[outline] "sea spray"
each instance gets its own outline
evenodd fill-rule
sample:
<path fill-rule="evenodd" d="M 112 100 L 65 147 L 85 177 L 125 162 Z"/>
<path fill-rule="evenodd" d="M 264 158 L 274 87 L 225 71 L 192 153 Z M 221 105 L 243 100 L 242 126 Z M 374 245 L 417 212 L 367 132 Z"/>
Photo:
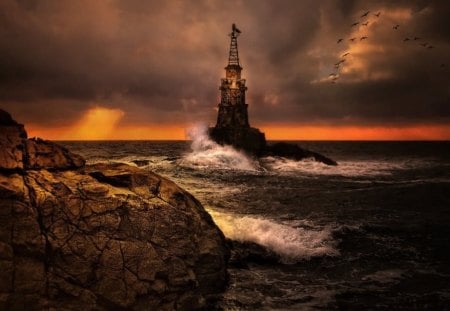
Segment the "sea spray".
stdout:
<path fill-rule="evenodd" d="M 181 166 L 195 168 L 229 169 L 254 171 L 260 169 L 258 162 L 250 158 L 243 153 L 230 146 L 221 146 L 210 139 L 207 133 L 207 126 L 203 125 L 198 125 L 188 130 L 188 137 L 192 140 L 191 147 L 192 151 L 184 156 L 179 163 Z"/>
<path fill-rule="evenodd" d="M 314 227 L 308 226 L 308 229 L 297 227 L 292 227 L 287 224 L 280 223 L 273 220 L 249 216 L 243 216 L 209 210 L 216 223 L 227 238 L 241 242 L 251 242 L 262 246 L 276 253 L 280 256 L 283 263 L 291 264 L 303 260 L 326 255 L 331 256 L 338 256 L 339 252 L 336 247 L 337 241 L 333 239 L 333 229 L 325 227 Z"/>
<path fill-rule="evenodd" d="M 294 174 L 298 175 L 300 173 L 312 175 L 336 175 L 349 177 L 358 176 L 387 176 L 391 175 L 392 171 L 404 169 L 408 169 L 408 163 L 400 162 L 389 162 L 366 160 L 340 161 L 338 166 L 331 166 L 318 162 L 313 159 L 294 160 L 281 157 L 265 157 L 261 159 L 261 164 L 267 171 L 288 174 Z"/>

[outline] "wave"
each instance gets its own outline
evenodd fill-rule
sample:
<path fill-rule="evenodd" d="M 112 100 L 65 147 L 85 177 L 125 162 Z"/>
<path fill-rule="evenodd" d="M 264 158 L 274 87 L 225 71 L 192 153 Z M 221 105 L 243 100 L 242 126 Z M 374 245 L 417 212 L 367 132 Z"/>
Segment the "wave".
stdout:
<path fill-rule="evenodd" d="M 299 172 L 316 175 L 337 175 L 350 177 L 353 176 L 366 176 L 391 175 L 393 170 L 405 169 L 408 167 L 406 163 L 397 162 L 373 161 L 368 160 L 354 161 L 339 161 L 339 166 L 331 166 L 318 162 L 313 159 L 306 159 L 298 161 L 280 157 L 266 157 L 261 160 L 261 165 L 270 171 L 285 173 L 297 173 Z"/>
<path fill-rule="evenodd" d="M 272 220 L 248 216 L 242 216 L 214 211 L 208 210 L 216 223 L 227 238 L 241 242 L 252 242 L 262 246 L 271 251 L 275 252 L 280 256 L 283 263 L 290 264 L 303 260 L 321 256 L 338 256 L 340 251 L 336 248 L 337 242 L 333 237 L 333 229 L 329 227 L 322 227 L 314 226 L 308 221 L 308 229 L 300 227 L 293 227 L 287 224 L 277 222 Z"/>
<path fill-rule="evenodd" d="M 209 138 L 207 132 L 207 127 L 203 125 L 199 125 L 192 128 L 188 131 L 188 135 L 192 142 L 191 146 L 192 152 L 185 154 L 179 162 L 180 166 L 191 168 L 229 169 L 235 170 L 256 171 L 261 169 L 258 162 L 248 157 L 243 153 L 236 150 L 230 146 L 222 146 L 216 143 Z"/>

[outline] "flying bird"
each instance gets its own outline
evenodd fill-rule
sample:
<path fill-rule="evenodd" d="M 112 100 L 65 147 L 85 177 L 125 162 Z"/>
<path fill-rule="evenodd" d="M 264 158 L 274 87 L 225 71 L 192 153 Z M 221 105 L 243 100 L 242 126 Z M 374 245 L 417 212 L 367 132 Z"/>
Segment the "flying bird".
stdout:
<path fill-rule="evenodd" d="M 341 39 L 340 37 L 337 41 L 337 43 L 339 43 L 343 41 L 342 37 Z"/>
<path fill-rule="evenodd" d="M 351 38 L 348 40 L 354 42 L 356 39 L 356 37 L 352 38 Z"/>
<path fill-rule="evenodd" d="M 416 41 L 422 39 L 419 37 L 414 37 L 413 40 Z"/>
<path fill-rule="evenodd" d="M 359 22 L 355 22 L 350 26 L 352 27 L 356 26 L 360 23 Z"/>
<path fill-rule="evenodd" d="M 378 18 L 380 16 L 381 12 L 379 12 L 373 15 L 376 16 Z"/>
<path fill-rule="evenodd" d="M 367 17 L 367 15 L 371 12 L 369 11 L 365 12 L 363 15 L 362 14 L 360 18 Z"/>
<path fill-rule="evenodd" d="M 360 38 L 360 42 L 361 41 L 369 38 L 366 36 L 364 36 Z"/>
<path fill-rule="evenodd" d="M 369 21 L 364 22 L 366 23 L 362 23 L 363 26 L 368 26 L 369 22 Z"/>
<path fill-rule="evenodd" d="M 407 36 L 404 40 L 403 38 L 403 42 L 405 42 L 410 41 L 410 40 Z"/>
<path fill-rule="evenodd" d="M 347 52 L 343 54 L 342 57 L 345 57 L 351 53 Z"/>
<path fill-rule="evenodd" d="M 395 24 L 397 25 L 393 26 L 393 29 L 397 30 L 400 26 L 399 24 Z"/>

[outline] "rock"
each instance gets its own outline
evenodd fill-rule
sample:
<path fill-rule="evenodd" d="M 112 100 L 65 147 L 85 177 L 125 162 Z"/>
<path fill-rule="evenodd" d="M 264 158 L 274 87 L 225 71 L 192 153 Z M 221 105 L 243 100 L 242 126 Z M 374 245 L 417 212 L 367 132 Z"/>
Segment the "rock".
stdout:
<path fill-rule="evenodd" d="M 10 171 L 28 169 L 43 169 L 58 170 L 79 168 L 85 165 L 85 160 L 80 156 L 72 153 L 65 148 L 52 142 L 43 140 L 38 138 L 31 139 L 27 139 L 27 134 L 23 125 L 19 124 L 13 120 L 9 113 L 0 109 L 0 170 L 6 171 Z"/>
<path fill-rule="evenodd" d="M 280 142 L 281 143 L 276 143 L 272 145 L 268 145 L 265 150 L 264 153 L 265 156 L 276 156 L 288 158 L 296 160 L 301 160 L 307 158 L 312 158 L 317 161 L 329 165 L 336 166 L 337 162 L 327 157 L 315 152 L 304 149 L 295 144 L 290 143 Z"/>
<path fill-rule="evenodd" d="M 151 310 L 188 310 L 205 308 L 220 295 L 227 283 L 227 273 L 226 269 L 229 253 L 224 237 L 210 216 L 195 198 L 172 182 L 150 171 L 120 163 L 91 165 L 80 168 L 84 161 L 79 157 L 48 141 L 36 140 L 26 140 L 26 135 L 22 140 L 26 156 L 23 167 L 15 166 L 16 170 L 1 170 L 0 175 L 0 309 L 114 310 L 118 309 Z M 18 124 L 3 125 L 11 121 L 5 115 L 0 113 L 1 125 L 18 129 Z M 0 141 L 8 141 L 3 130 L 0 134 Z M 15 159 L 10 157 L 8 163 Z"/>
<path fill-rule="evenodd" d="M 246 127 L 215 127 L 209 129 L 209 135 L 213 140 L 219 144 L 224 145 L 231 145 L 237 149 L 242 150 L 251 155 L 259 156 L 264 152 L 266 145 L 265 135 L 256 128 Z"/>
<path fill-rule="evenodd" d="M 150 161 L 145 159 L 137 159 L 132 161 L 130 162 L 132 162 L 138 166 L 139 167 L 141 167 L 149 165 Z"/>
<path fill-rule="evenodd" d="M 65 148 L 52 142 L 36 138 L 34 139 L 28 139 L 26 142 L 26 150 L 25 167 L 28 169 L 48 169 L 52 170 L 78 168 L 84 166 L 85 161 L 81 156 L 72 153 Z"/>
<path fill-rule="evenodd" d="M 25 143 L 27 136 L 23 125 L 19 124 L 11 118 L 11 116 L 5 111 L 0 109 L 0 170 L 15 170 L 24 168 L 24 164 L 23 162 L 25 150 Z"/>
<path fill-rule="evenodd" d="M 262 246 L 255 243 L 249 242 L 244 242 L 227 239 L 228 246 L 231 250 L 231 255 L 229 265 L 238 268 L 248 268 L 248 263 L 267 264 L 269 265 L 274 264 L 281 262 L 281 257 L 274 252 Z"/>

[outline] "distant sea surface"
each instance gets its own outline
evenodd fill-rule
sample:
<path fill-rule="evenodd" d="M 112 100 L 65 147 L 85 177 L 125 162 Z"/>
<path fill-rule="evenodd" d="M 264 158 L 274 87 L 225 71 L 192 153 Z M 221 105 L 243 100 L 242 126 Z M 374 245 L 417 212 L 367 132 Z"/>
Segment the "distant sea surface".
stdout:
<path fill-rule="evenodd" d="M 230 267 L 230 285 L 218 307 L 226 310 L 315 310 L 319 309 L 382 310 L 402 309 L 407 310 L 448 310 L 450 306 L 450 142 L 296 142 L 301 146 L 328 156 L 339 162 L 339 166 L 331 167 L 309 160 L 298 161 L 268 157 L 258 161 L 247 157 L 231 148 L 216 145 L 201 133 L 196 133 L 192 142 L 131 141 L 61 142 L 69 149 L 84 156 L 89 163 L 117 161 L 140 166 L 172 179 L 199 199 L 228 239 L 241 242 L 236 247 L 248 248 L 249 243 L 254 243 L 276 257 L 248 256 L 236 264 L 236 257 Z M 245 253 L 249 249 L 236 249 Z"/>

